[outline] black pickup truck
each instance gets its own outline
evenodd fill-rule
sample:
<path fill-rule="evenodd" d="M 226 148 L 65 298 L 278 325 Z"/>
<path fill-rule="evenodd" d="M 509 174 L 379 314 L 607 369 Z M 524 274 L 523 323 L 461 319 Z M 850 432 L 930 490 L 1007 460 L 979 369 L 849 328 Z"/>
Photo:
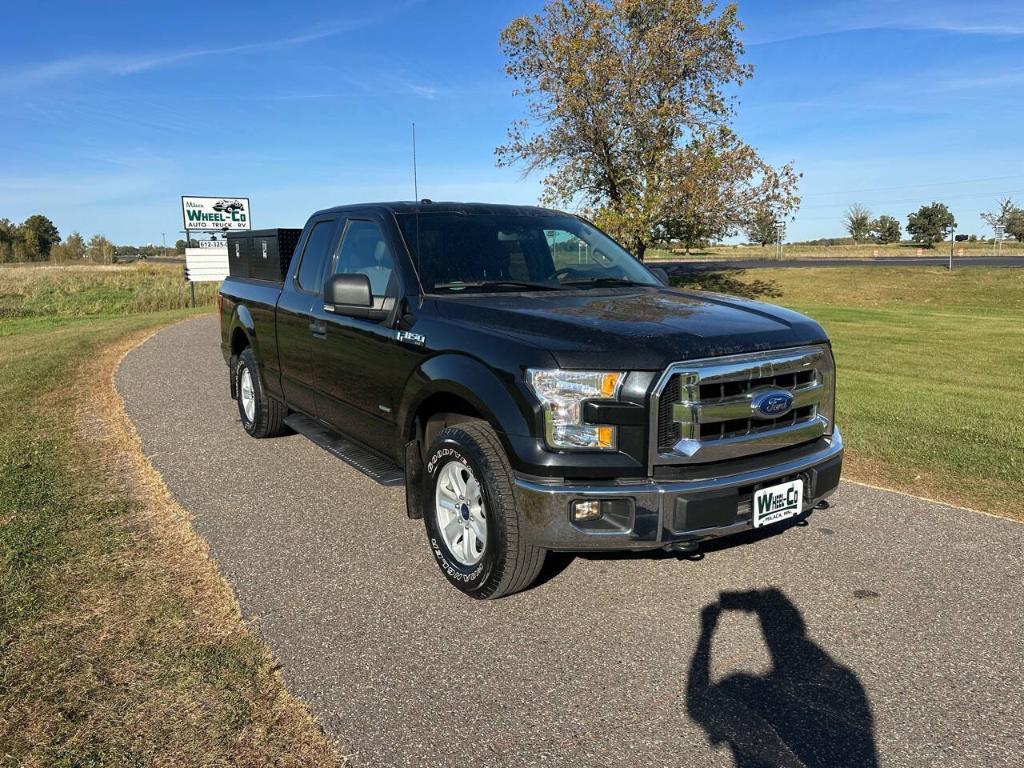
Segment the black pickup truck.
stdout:
<path fill-rule="evenodd" d="M 315 212 L 303 229 L 258 233 L 229 234 L 232 271 L 219 292 L 222 345 L 242 425 L 255 438 L 296 430 L 383 484 L 405 484 L 408 517 L 424 520 L 428 543 L 447 580 L 471 596 L 491 599 L 525 588 L 537 577 L 548 551 L 654 550 L 694 553 L 700 542 L 804 514 L 837 489 L 844 450 L 834 419 L 835 368 L 828 339 L 819 324 L 791 310 L 722 295 L 674 290 L 586 219 L 536 207 L 426 202 L 359 204 Z M 272 269 L 265 267 L 269 241 Z"/>

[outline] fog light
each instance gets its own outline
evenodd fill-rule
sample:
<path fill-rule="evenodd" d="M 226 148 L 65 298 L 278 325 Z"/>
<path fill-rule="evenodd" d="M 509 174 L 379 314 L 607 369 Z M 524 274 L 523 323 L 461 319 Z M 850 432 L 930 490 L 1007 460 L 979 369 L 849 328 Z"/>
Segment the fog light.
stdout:
<path fill-rule="evenodd" d="M 598 500 L 589 500 L 585 501 L 577 501 L 573 502 L 571 515 L 574 522 L 580 522 L 594 520 L 601 516 L 601 502 Z"/>

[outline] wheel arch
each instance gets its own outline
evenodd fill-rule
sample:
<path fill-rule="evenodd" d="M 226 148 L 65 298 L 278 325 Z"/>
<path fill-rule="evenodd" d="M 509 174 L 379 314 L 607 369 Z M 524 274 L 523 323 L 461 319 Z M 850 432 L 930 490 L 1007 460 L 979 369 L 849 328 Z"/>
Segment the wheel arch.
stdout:
<path fill-rule="evenodd" d="M 234 373 L 238 358 L 244 349 L 251 348 L 258 362 L 261 358 L 253 318 L 248 308 L 241 304 L 237 304 L 233 314 L 230 333 L 228 337 L 230 346 L 229 368 L 231 372 L 230 380 L 231 394 L 232 399 L 237 398 L 237 384 Z M 257 373 L 261 378 L 261 384 L 266 384 L 262 380 L 262 372 L 258 368 Z"/>
<path fill-rule="evenodd" d="M 446 354 L 427 360 L 410 379 L 403 397 L 399 420 L 402 442 L 417 441 L 424 448 L 439 428 L 435 428 L 438 421 L 442 426 L 470 419 L 483 419 L 496 431 L 504 443 L 505 434 L 528 434 L 529 426 L 523 405 L 517 402 L 513 395 L 494 371 L 479 361 L 466 355 Z M 510 445 L 505 444 L 506 451 L 511 451 Z"/>

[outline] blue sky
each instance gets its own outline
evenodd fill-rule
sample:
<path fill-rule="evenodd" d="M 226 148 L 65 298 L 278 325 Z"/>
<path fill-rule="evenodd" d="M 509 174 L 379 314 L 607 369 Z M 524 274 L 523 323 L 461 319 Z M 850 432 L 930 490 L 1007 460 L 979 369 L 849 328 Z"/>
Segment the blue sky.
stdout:
<path fill-rule="evenodd" d="M 412 198 L 410 122 L 417 123 L 421 197 L 533 203 L 539 195 L 539 179 L 495 167 L 493 150 L 522 111 L 503 72 L 497 33 L 512 17 L 540 9 L 542 2 L 516 0 L 500 3 L 425 0 L 421 2 L 228 3 L 184 5 L 179 3 L 7 3 L 0 59 L 0 216 L 19 221 L 39 211 L 53 218 L 61 232 L 103 233 L 119 243 L 170 242 L 179 235 L 181 194 L 250 196 L 256 227 L 301 225 L 311 210 L 345 202 Z M 1024 99 L 1024 2 L 861 0 L 740 2 L 748 61 L 756 66 L 755 78 L 741 88 L 737 130 L 771 162 L 793 161 L 802 173 L 803 205 L 789 231 L 790 240 L 840 235 L 842 211 L 854 200 L 902 220 L 922 203 L 943 200 L 953 208 L 962 232 L 986 233 L 977 215 L 1008 193 L 1024 202 Z"/>

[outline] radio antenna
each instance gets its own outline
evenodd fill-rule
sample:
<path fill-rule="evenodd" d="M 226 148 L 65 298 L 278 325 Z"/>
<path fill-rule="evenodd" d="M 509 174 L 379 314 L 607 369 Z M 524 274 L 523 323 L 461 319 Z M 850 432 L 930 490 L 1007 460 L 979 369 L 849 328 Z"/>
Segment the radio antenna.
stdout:
<path fill-rule="evenodd" d="M 412 124 L 412 151 L 413 161 L 414 183 L 414 200 L 419 201 L 418 190 L 417 159 L 416 154 L 416 134 L 415 121 Z"/>
<path fill-rule="evenodd" d="M 415 262 L 418 271 L 420 261 L 420 206 L 418 192 L 418 180 L 416 150 L 416 138 L 415 123 L 413 120 L 412 125 L 412 141 L 413 161 L 414 183 L 415 226 L 416 247 Z"/>

